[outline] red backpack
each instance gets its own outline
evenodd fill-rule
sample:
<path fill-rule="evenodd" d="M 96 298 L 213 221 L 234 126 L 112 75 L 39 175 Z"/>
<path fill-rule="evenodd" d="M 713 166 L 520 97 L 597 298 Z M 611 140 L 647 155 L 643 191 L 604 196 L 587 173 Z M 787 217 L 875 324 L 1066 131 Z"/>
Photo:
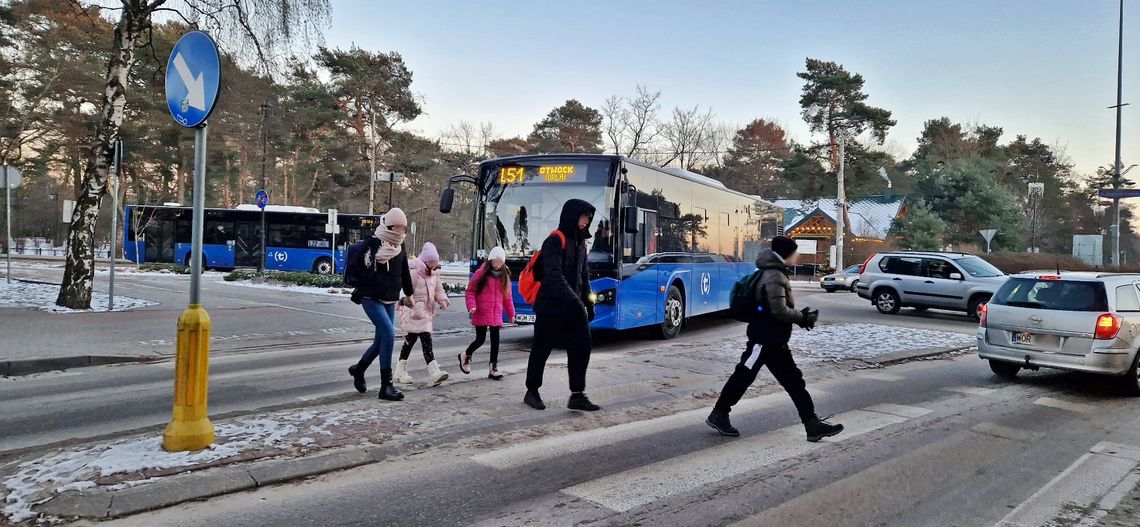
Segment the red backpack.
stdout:
<path fill-rule="evenodd" d="M 535 301 L 541 285 L 541 282 L 534 277 L 534 267 L 541 254 L 541 249 L 534 253 L 522 272 L 519 279 L 518 286 L 519 293 L 527 303 L 533 305 Z M 566 245 L 566 239 L 563 233 L 558 230 L 554 230 L 551 234 L 557 236 L 561 242 L 561 246 L 564 251 Z"/>

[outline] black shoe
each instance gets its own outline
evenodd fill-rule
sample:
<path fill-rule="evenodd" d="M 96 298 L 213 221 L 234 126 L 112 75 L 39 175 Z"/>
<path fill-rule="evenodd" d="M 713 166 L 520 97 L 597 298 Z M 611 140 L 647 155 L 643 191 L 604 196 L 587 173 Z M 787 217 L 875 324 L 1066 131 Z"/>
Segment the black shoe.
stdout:
<path fill-rule="evenodd" d="M 821 419 L 815 418 L 805 423 L 805 428 L 808 442 L 817 442 L 823 438 L 833 436 L 838 434 L 844 430 L 843 424 L 831 424 L 826 422 L 831 416 Z"/>
<path fill-rule="evenodd" d="M 396 401 L 400 401 L 404 399 L 404 395 L 392 385 L 392 370 L 381 370 L 381 378 L 382 384 L 377 397 L 382 400 Z"/>
<path fill-rule="evenodd" d="M 527 405 L 537 410 L 545 410 L 546 406 L 539 395 L 537 391 L 528 390 L 525 395 L 523 401 Z"/>
<path fill-rule="evenodd" d="M 584 393 L 578 392 L 580 393 L 572 393 L 567 404 L 567 409 L 592 412 L 600 410 L 601 407 L 591 402 Z"/>
<path fill-rule="evenodd" d="M 364 375 L 365 368 L 361 368 L 359 364 L 354 364 L 356 365 L 350 366 L 348 370 L 353 379 L 354 388 L 360 393 L 366 393 L 367 389 L 366 381 Z"/>
<path fill-rule="evenodd" d="M 738 430 L 732 426 L 728 413 L 720 411 L 714 409 L 706 419 L 706 423 L 722 435 L 732 437 L 738 437 L 740 434 Z"/>

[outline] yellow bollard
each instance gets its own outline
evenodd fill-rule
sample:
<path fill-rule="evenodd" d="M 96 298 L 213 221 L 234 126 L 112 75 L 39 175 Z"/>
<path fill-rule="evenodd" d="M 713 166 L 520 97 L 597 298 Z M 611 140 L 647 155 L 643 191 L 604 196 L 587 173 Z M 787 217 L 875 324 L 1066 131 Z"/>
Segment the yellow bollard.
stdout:
<path fill-rule="evenodd" d="M 208 367 L 211 321 L 206 311 L 199 304 L 190 304 L 182 313 L 178 321 L 178 328 L 173 418 L 164 431 L 163 448 L 167 451 L 191 451 L 205 448 L 215 441 L 215 430 L 207 415 L 207 393 Z"/>

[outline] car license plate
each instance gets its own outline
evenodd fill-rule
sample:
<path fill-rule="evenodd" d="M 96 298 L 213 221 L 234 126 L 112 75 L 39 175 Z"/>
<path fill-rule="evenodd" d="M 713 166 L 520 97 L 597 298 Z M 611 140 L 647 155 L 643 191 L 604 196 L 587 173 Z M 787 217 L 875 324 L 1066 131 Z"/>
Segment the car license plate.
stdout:
<path fill-rule="evenodd" d="M 520 323 L 534 323 L 536 319 L 535 315 L 531 314 L 532 315 L 522 314 L 517 314 L 515 317 L 515 322 Z"/>
<path fill-rule="evenodd" d="M 1031 344 L 1033 339 L 1031 333 L 1021 332 L 1011 332 L 1011 344 Z"/>

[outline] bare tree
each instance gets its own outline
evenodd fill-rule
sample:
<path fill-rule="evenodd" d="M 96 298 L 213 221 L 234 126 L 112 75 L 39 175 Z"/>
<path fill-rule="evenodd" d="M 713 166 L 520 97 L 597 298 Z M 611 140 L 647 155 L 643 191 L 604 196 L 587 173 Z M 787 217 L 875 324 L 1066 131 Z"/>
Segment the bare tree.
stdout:
<path fill-rule="evenodd" d="M 456 123 L 451 125 L 444 131 L 443 138 L 451 144 L 449 145 L 462 149 L 464 153 L 471 154 L 475 153 L 475 150 L 480 147 L 480 141 L 479 132 L 473 124 L 465 120 L 461 120 Z"/>
<path fill-rule="evenodd" d="M 661 132 L 658 114 L 661 108 L 660 101 L 661 91 L 650 92 L 646 87 L 637 84 L 635 97 L 627 99 L 626 122 L 625 126 L 628 136 L 627 148 L 624 154 L 630 157 L 634 157 L 652 143 Z"/>
<path fill-rule="evenodd" d="M 671 120 L 663 125 L 661 134 L 667 149 L 660 164 L 665 165 L 675 163 L 680 167 L 687 170 L 694 168 L 700 160 L 706 157 L 709 152 L 702 150 L 707 146 L 712 129 L 713 111 L 709 109 L 702 111 L 698 105 L 688 110 L 674 107 Z"/>
<path fill-rule="evenodd" d="M 616 94 L 608 97 L 603 103 L 599 111 L 602 115 L 603 119 L 603 132 L 614 154 L 621 154 L 624 141 L 627 128 L 627 111 L 625 106 L 626 100 L 622 97 Z"/>
<path fill-rule="evenodd" d="M 499 134 L 496 130 L 492 122 L 488 121 L 479 123 L 479 141 L 480 149 L 479 154 L 483 156 L 489 156 L 488 145 L 499 138 Z"/>
<path fill-rule="evenodd" d="M 119 138 L 127 104 L 128 78 L 136 63 L 136 52 L 150 46 L 153 17 L 167 15 L 178 18 L 192 27 L 210 30 L 226 52 L 240 61 L 255 62 L 268 72 L 279 62 L 278 52 L 288 50 L 297 44 L 308 44 L 319 35 L 331 12 L 330 0 L 180 0 L 176 3 L 165 0 L 122 0 L 119 6 L 107 11 L 119 11 L 119 19 L 115 27 L 105 86 L 98 103 L 99 115 L 89 159 L 76 198 L 76 204 L 68 235 L 69 247 L 63 280 L 56 304 L 75 309 L 89 309 L 94 273 L 95 230 L 101 202 L 106 193 L 115 144 Z M 81 9 L 80 0 L 70 0 Z"/>

